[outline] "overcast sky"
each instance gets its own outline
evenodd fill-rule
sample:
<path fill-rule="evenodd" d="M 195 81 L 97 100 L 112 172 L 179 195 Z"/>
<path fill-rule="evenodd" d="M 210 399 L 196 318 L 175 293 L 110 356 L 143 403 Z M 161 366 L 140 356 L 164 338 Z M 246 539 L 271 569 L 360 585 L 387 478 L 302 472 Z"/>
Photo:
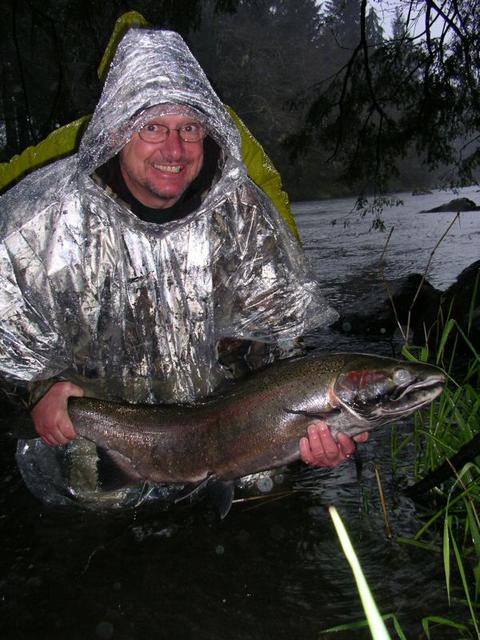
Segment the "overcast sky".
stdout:
<path fill-rule="evenodd" d="M 392 21 L 394 17 L 396 8 L 400 6 L 406 19 L 410 5 L 410 0 L 368 0 L 368 4 L 374 7 L 377 14 L 387 35 L 391 33 L 391 29 Z M 422 3 L 419 3 L 420 8 L 413 12 L 410 17 L 411 21 L 411 32 L 418 34 L 424 32 L 424 12 L 421 7 Z M 438 35 L 443 25 L 443 21 L 438 18 L 432 28 L 432 35 Z"/>

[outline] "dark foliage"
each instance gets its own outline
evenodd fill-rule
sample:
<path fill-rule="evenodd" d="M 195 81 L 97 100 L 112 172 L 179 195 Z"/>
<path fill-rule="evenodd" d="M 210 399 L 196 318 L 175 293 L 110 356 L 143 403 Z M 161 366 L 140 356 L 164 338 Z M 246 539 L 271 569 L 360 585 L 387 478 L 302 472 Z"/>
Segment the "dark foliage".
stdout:
<path fill-rule="evenodd" d="M 347 36 L 352 44 L 346 62 L 336 72 L 310 89 L 301 101 L 309 100 L 310 104 L 304 123 L 288 142 L 293 157 L 317 144 L 330 154 L 329 159 L 338 161 L 341 168 L 340 177 L 344 183 L 365 191 L 386 188 L 402 168 L 402 160 L 416 154 L 428 169 L 449 169 L 448 181 L 457 184 L 474 182 L 480 158 L 478 140 L 480 125 L 478 70 L 479 66 L 479 34 L 477 29 L 480 7 L 479 2 L 444 2 L 440 5 L 429 0 L 405 3 L 409 10 L 405 17 L 397 10 L 392 28 L 393 37 L 381 40 L 378 32 L 370 32 L 366 0 L 351 0 L 342 2 L 328 3 L 328 11 L 341 11 L 345 17 L 348 7 L 356 6 L 360 17 L 357 39 L 351 31 Z M 343 25 L 339 14 L 330 13 L 325 24 Z M 336 32 L 336 39 L 341 44 L 343 35 Z"/>

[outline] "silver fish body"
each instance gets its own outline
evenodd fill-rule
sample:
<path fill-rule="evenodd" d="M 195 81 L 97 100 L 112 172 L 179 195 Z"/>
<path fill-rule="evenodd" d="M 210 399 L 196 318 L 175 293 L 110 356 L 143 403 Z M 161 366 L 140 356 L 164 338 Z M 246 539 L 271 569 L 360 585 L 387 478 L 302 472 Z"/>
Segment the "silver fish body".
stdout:
<path fill-rule="evenodd" d="M 86 398 L 71 398 L 69 412 L 77 433 L 106 450 L 120 468 L 134 481 L 145 480 L 157 483 L 200 483 L 208 478 L 228 481 L 261 471 L 285 465 L 299 459 L 299 439 L 307 433 L 308 426 L 318 420 L 326 421 L 334 435 L 341 431 L 350 436 L 376 428 L 404 417 L 427 405 L 440 394 L 445 383 L 445 375 L 435 367 L 364 354 L 347 353 L 317 354 L 278 362 L 234 384 L 227 392 L 196 405 L 127 405 Z"/>

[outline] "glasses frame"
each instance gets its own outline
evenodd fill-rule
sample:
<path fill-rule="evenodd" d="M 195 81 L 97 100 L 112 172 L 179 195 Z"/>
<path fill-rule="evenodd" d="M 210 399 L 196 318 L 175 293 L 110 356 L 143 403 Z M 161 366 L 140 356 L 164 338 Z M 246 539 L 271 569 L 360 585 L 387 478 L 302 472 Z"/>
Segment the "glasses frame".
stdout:
<path fill-rule="evenodd" d="M 205 128 L 198 122 L 193 121 L 185 123 L 178 127 L 169 127 L 165 124 L 154 122 L 147 123 L 137 132 L 140 138 L 145 142 L 153 144 L 164 142 L 168 139 L 172 131 L 176 131 L 182 142 L 189 143 L 196 143 L 202 141 L 207 135 Z M 184 133 L 181 131 L 186 127 L 188 127 L 194 124 L 200 130 L 198 139 L 192 140 L 188 140 L 184 138 Z M 160 128 L 157 132 L 160 137 L 159 139 L 151 139 L 150 136 L 144 137 L 145 129 L 152 124 Z M 164 131 L 164 137 L 160 136 Z"/>

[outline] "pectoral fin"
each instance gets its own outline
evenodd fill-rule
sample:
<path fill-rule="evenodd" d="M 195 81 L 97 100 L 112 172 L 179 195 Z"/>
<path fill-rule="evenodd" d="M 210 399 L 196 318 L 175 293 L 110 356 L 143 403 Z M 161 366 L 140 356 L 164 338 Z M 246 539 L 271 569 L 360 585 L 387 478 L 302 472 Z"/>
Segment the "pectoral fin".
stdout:
<path fill-rule="evenodd" d="M 223 481 L 219 480 L 211 474 L 198 484 L 193 487 L 190 485 L 175 498 L 176 503 L 188 498 L 192 499 L 198 496 L 202 491 L 206 491 L 209 499 L 214 505 L 221 519 L 223 519 L 229 512 L 233 501 L 235 485 L 233 481 Z"/>
<path fill-rule="evenodd" d="M 97 465 L 98 479 L 98 483 L 102 490 L 107 491 L 113 491 L 139 482 L 144 480 L 135 470 L 128 459 L 117 452 L 98 447 L 97 449 L 98 457 Z"/>
<path fill-rule="evenodd" d="M 208 489 L 209 496 L 218 511 L 220 518 L 223 519 L 229 512 L 233 502 L 235 485 L 233 481 L 229 482 L 221 481 L 214 481 L 209 484 Z"/>

